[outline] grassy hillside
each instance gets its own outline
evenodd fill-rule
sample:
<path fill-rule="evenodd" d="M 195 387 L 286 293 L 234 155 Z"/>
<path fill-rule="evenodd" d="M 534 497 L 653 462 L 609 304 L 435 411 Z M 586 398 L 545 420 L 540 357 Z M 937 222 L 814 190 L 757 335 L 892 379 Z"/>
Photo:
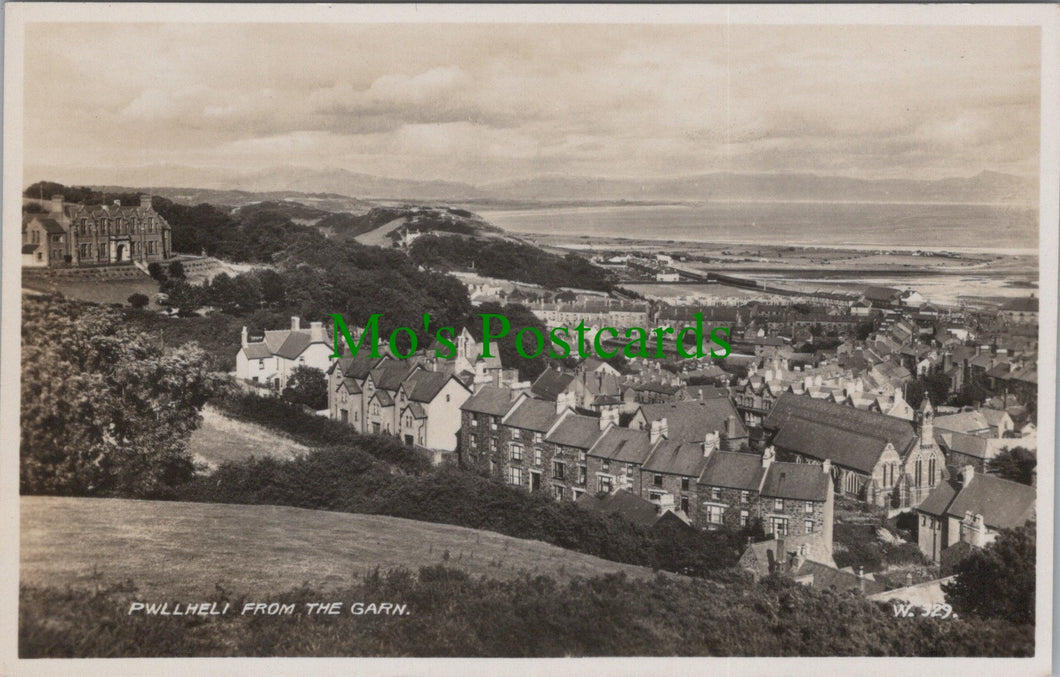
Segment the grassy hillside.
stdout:
<path fill-rule="evenodd" d="M 203 408 L 201 426 L 191 434 L 187 449 L 200 462 L 205 462 L 213 467 L 224 462 L 266 457 L 289 459 L 298 454 L 308 452 L 309 448 L 285 435 L 274 432 L 263 426 L 229 417 L 209 405 Z"/>
<path fill-rule="evenodd" d="M 651 569 L 612 562 L 535 541 L 507 537 L 491 532 L 397 518 L 279 507 L 79 498 L 26 496 L 21 498 L 21 582 L 30 585 L 106 587 L 132 578 L 144 594 L 168 597 L 206 595 L 220 582 L 233 593 L 256 595 L 279 593 L 303 582 L 321 590 L 354 585 L 372 568 L 416 567 L 440 564 L 497 579 L 516 577 L 523 570 L 559 579 L 619 572 L 638 578 L 650 577 Z"/>

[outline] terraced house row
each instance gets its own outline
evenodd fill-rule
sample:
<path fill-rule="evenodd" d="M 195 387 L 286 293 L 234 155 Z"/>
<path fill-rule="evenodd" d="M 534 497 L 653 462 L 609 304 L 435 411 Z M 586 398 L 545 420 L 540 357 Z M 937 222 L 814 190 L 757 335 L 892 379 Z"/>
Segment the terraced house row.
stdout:
<path fill-rule="evenodd" d="M 777 462 L 771 449 L 762 454 L 737 450 L 744 447 L 746 432 L 727 398 L 710 401 L 691 401 L 672 404 L 676 425 L 672 427 L 659 405 L 645 405 L 655 411 L 638 411 L 632 421 L 645 427 L 619 427 L 616 413 L 589 417 L 575 412 L 573 395 L 561 393 L 554 402 L 488 385 L 482 387 L 462 405 L 460 461 L 467 468 L 531 491 L 545 491 L 559 500 L 577 500 L 585 494 L 610 494 L 624 490 L 657 504 L 660 510 L 672 509 L 697 528 L 744 527 L 759 519 L 767 532 L 776 535 L 820 533 L 830 545 L 834 495 L 830 462 L 819 465 Z"/>

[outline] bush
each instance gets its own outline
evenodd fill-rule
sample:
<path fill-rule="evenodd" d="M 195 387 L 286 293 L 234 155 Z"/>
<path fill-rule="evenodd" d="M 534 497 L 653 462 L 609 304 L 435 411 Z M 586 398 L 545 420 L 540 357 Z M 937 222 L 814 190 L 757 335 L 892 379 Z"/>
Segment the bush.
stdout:
<path fill-rule="evenodd" d="M 150 300 L 145 294 L 137 292 L 128 297 L 128 302 L 134 309 L 144 309 L 148 304 Z"/>

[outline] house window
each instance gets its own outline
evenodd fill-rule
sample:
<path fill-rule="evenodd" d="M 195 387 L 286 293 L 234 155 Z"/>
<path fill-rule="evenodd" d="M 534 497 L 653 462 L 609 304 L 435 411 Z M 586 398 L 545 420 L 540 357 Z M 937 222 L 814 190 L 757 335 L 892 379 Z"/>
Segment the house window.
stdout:
<path fill-rule="evenodd" d="M 689 498 L 686 496 L 682 496 L 680 502 L 680 507 L 681 511 L 688 515 L 689 511 Z"/>
<path fill-rule="evenodd" d="M 521 461 L 523 457 L 523 450 L 521 446 L 517 444 L 510 444 L 510 450 L 511 460 L 516 461 Z"/>
<path fill-rule="evenodd" d="M 264 360 L 259 360 L 258 363 L 258 369 L 260 370 L 264 370 L 265 366 Z"/>
<path fill-rule="evenodd" d="M 534 442 L 534 443 L 539 444 L 541 443 L 543 438 L 541 432 L 534 432 L 533 436 Z"/>
<path fill-rule="evenodd" d="M 815 524 L 813 520 L 808 519 L 804 521 L 804 533 L 813 533 Z"/>
<path fill-rule="evenodd" d="M 611 493 L 613 489 L 613 479 L 609 476 L 599 476 L 599 490 L 603 492 Z"/>
<path fill-rule="evenodd" d="M 492 453 L 493 452 L 497 451 L 497 440 L 494 438 L 490 438 L 489 441 L 489 449 Z"/>
<path fill-rule="evenodd" d="M 685 477 L 681 477 L 681 489 L 687 491 L 689 488 L 689 478 Z"/>
<path fill-rule="evenodd" d="M 749 510 L 740 510 L 739 515 L 739 526 L 744 527 L 748 526 L 749 520 Z"/>
<path fill-rule="evenodd" d="M 774 510 L 779 511 L 784 511 L 784 501 L 780 498 L 776 498 L 774 501 Z"/>
<path fill-rule="evenodd" d="M 721 524 L 723 520 L 723 514 L 721 506 L 708 505 L 706 506 L 707 514 L 707 522 L 711 524 Z"/>
<path fill-rule="evenodd" d="M 563 500 L 564 496 L 564 486 L 554 486 L 553 487 L 555 499 L 559 501 Z"/>
<path fill-rule="evenodd" d="M 740 502 L 745 504 L 750 502 L 750 492 L 746 491 L 740 491 Z"/>
<path fill-rule="evenodd" d="M 298 361 L 299 365 L 304 365 L 305 363 L 305 357 L 303 356 L 301 357 L 299 357 Z"/>
<path fill-rule="evenodd" d="M 663 487 L 663 475 L 656 473 L 653 476 L 653 482 L 654 486 L 659 487 Z"/>
<path fill-rule="evenodd" d="M 804 510 L 805 514 L 812 514 L 814 511 L 814 502 L 810 501 L 805 501 Z"/>
<path fill-rule="evenodd" d="M 587 470 L 585 465 L 578 465 L 578 484 L 584 486 L 587 484 Z"/>
<path fill-rule="evenodd" d="M 922 514 L 921 525 L 922 526 L 927 526 L 927 522 L 928 520 L 927 516 L 923 515 Z"/>
<path fill-rule="evenodd" d="M 770 528 L 770 533 L 778 537 L 787 535 L 787 518 L 772 517 L 769 524 Z"/>
<path fill-rule="evenodd" d="M 936 481 L 936 462 L 935 458 L 931 458 L 928 465 L 929 469 L 928 473 L 929 477 L 929 486 L 934 486 Z"/>
<path fill-rule="evenodd" d="M 471 427 L 478 427 L 478 421 L 476 416 L 472 414 L 470 417 L 470 423 Z"/>
<path fill-rule="evenodd" d="M 542 465 L 542 451 L 536 447 L 533 451 L 533 461 L 534 465 L 538 466 Z"/>
<path fill-rule="evenodd" d="M 554 479 L 561 480 L 565 480 L 565 464 L 556 460 L 553 464 L 553 475 Z"/>
<path fill-rule="evenodd" d="M 509 477 L 509 482 L 514 485 L 522 485 L 522 469 L 517 467 L 513 467 L 509 469 L 510 474 Z"/>
<path fill-rule="evenodd" d="M 450 402 L 451 398 L 450 394 L 446 394 L 445 399 L 446 402 Z"/>
<path fill-rule="evenodd" d="M 711 499 L 715 501 L 721 501 L 721 488 L 717 487 L 711 487 Z"/>
<path fill-rule="evenodd" d="M 469 445 L 471 449 L 477 448 L 478 441 L 477 439 L 477 435 L 473 434 L 469 434 Z"/>
<path fill-rule="evenodd" d="M 915 461 L 915 486 L 921 486 L 922 482 L 922 462 L 920 458 Z"/>
<path fill-rule="evenodd" d="M 491 430 L 496 431 L 498 428 L 498 417 L 492 416 L 490 418 L 490 426 Z"/>
<path fill-rule="evenodd" d="M 606 459 L 602 461 L 602 466 L 601 468 L 602 472 L 610 472 L 610 461 Z"/>

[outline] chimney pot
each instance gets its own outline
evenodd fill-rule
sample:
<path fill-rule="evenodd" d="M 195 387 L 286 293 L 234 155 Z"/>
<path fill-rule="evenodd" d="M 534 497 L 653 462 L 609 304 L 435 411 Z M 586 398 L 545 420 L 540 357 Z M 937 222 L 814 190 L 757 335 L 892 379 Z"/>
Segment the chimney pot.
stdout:
<path fill-rule="evenodd" d="M 300 330 L 300 318 L 297 316 L 291 316 L 291 330 Z"/>

